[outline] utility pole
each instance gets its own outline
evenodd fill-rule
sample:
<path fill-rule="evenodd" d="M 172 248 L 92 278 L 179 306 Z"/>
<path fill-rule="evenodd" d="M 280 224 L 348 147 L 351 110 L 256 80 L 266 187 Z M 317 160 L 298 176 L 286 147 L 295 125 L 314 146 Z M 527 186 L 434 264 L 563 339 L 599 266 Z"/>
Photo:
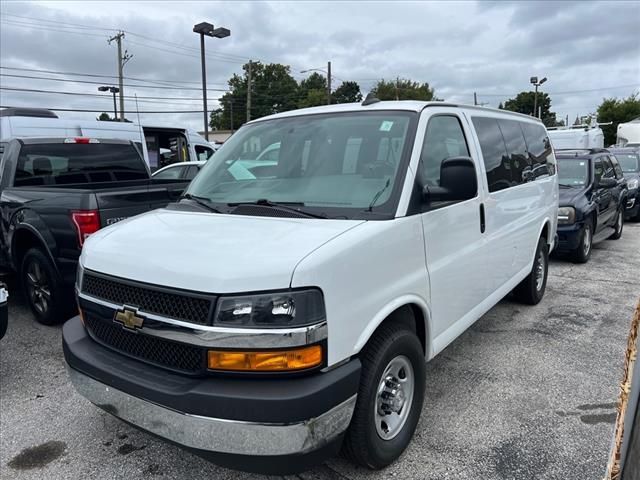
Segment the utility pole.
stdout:
<path fill-rule="evenodd" d="M 399 99 L 398 91 L 399 77 L 397 77 L 395 85 L 395 100 L 398 101 Z"/>
<path fill-rule="evenodd" d="M 330 105 L 331 103 L 331 85 L 332 81 L 331 68 L 331 62 L 329 61 L 327 65 L 327 104 Z"/>
<path fill-rule="evenodd" d="M 230 112 L 230 129 L 232 133 L 234 132 L 233 113 L 233 99 L 229 100 Z"/>
<path fill-rule="evenodd" d="M 473 95 L 474 97 L 474 106 L 477 106 L 478 104 L 477 99 L 477 95 L 475 91 Z"/>
<path fill-rule="evenodd" d="M 125 117 L 124 104 L 123 69 L 124 65 L 133 57 L 133 55 L 129 55 L 127 51 L 122 52 L 122 40 L 126 34 L 120 30 L 115 36 L 111 37 L 108 41 L 109 45 L 114 39 L 117 43 L 118 65 L 119 89 L 120 115 L 120 121 L 124 122 Z"/>
<path fill-rule="evenodd" d="M 246 114 L 246 119 L 248 123 L 251 119 L 251 101 L 252 79 L 252 62 L 250 59 L 248 66 L 248 70 L 247 91 Z"/>

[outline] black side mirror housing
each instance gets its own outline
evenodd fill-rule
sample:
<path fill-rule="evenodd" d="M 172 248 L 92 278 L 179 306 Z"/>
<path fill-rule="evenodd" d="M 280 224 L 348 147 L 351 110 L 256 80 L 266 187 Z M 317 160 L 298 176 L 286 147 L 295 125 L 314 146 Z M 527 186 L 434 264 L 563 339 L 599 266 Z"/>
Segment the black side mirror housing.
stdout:
<path fill-rule="evenodd" d="M 612 188 L 616 186 L 618 182 L 614 179 L 610 178 L 602 178 L 597 182 L 597 186 L 601 188 Z"/>
<path fill-rule="evenodd" d="M 423 199 L 428 202 L 455 201 L 464 201 L 475 197 L 477 193 L 477 181 L 475 165 L 471 158 L 462 156 L 447 158 L 442 162 L 440 170 L 440 186 L 425 186 L 423 190 Z"/>

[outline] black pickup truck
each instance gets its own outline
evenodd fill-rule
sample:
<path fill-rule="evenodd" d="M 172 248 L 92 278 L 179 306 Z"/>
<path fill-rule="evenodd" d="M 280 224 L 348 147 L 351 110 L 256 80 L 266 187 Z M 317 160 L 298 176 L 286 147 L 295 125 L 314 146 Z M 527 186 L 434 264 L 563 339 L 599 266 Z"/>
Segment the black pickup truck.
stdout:
<path fill-rule="evenodd" d="M 65 321 L 75 310 L 73 289 L 78 259 L 85 238 L 99 229 L 140 213 L 164 206 L 180 197 L 188 182 L 152 179 L 147 165 L 137 147 L 130 141 L 81 138 L 24 138 L 11 140 L 5 147 L 0 163 L 0 267 L 16 271 L 29 306 L 40 323 L 49 325 Z"/>

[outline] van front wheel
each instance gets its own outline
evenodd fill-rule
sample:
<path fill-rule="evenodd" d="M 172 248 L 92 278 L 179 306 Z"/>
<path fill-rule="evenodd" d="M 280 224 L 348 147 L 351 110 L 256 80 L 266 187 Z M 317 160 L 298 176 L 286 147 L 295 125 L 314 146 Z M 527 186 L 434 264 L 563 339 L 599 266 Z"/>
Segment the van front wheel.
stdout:
<path fill-rule="evenodd" d="M 548 246 L 545 239 L 541 237 L 539 240 L 536 251 L 532 270 L 526 278 L 515 288 L 514 292 L 516 299 L 522 303 L 532 305 L 539 304 L 545 293 L 548 271 L 548 265 L 549 261 Z"/>
<path fill-rule="evenodd" d="M 419 419 L 424 399 L 425 379 L 425 359 L 421 344 L 416 335 L 405 326 L 391 323 L 381 327 L 371 339 L 363 351 L 361 380 L 354 414 L 343 445 L 345 455 L 359 465 L 372 469 L 380 469 L 390 464 L 400 456 L 411 440 Z"/>

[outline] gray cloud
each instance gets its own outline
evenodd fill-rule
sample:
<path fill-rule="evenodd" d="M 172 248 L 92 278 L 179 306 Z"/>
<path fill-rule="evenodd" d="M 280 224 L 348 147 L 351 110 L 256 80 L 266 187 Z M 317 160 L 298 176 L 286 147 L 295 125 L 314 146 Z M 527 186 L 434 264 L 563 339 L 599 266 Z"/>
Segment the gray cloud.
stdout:
<path fill-rule="evenodd" d="M 201 108 L 199 39 L 191 30 L 194 23 L 205 20 L 232 29 L 231 38 L 207 40 L 207 75 L 210 88 L 224 87 L 231 74 L 240 73 L 243 61 L 250 59 L 290 64 L 293 76 L 302 79 L 301 69 L 322 67 L 331 59 L 334 75 L 341 80 L 357 80 L 366 91 L 380 78 L 406 77 L 435 86 L 437 95 L 448 100 L 471 102 L 475 90 L 482 100 L 494 106 L 519 91 L 529 89 L 530 75 L 548 76 L 548 92 L 600 89 L 592 92 L 552 95 L 553 105 L 560 116 L 592 112 L 603 97 L 628 96 L 634 87 L 601 89 L 640 83 L 640 5 L 636 2 L 413 2 L 388 4 L 383 2 L 268 2 L 120 2 L 116 11 L 111 3 L 83 2 L 80 9 L 77 3 L 1 3 L 0 66 L 116 75 L 116 50 L 105 41 L 115 30 L 90 32 L 93 36 L 83 36 L 69 23 L 123 29 L 149 38 L 126 34 L 125 46 L 134 56 L 125 69 L 125 75 L 164 82 L 192 82 L 177 90 L 128 88 L 126 93 L 142 96 L 180 97 L 186 100 L 139 100 L 140 110 L 188 110 Z M 0 104 L 83 108 L 111 110 L 111 98 L 80 97 L 1 91 Z M 95 93 L 98 85 L 0 77 L 1 86 Z M 200 114 L 142 115 L 145 123 L 185 123 L 200 129 Z M 15 24 L 38 22 L 9 17 L 7 13 L 60 22 L 41 29 Z M 212 105 L 220 93 L 211 91 L 208 96 Z M 33 73 L 1 70 L 5 73 L 38 76 Z M 180 44 L 186 51 L 153 40 Z M 135 102 L 128 100 L 127 111 L 135 110 Z M 63 114 L 91 118 L 95 114 Z"/>

